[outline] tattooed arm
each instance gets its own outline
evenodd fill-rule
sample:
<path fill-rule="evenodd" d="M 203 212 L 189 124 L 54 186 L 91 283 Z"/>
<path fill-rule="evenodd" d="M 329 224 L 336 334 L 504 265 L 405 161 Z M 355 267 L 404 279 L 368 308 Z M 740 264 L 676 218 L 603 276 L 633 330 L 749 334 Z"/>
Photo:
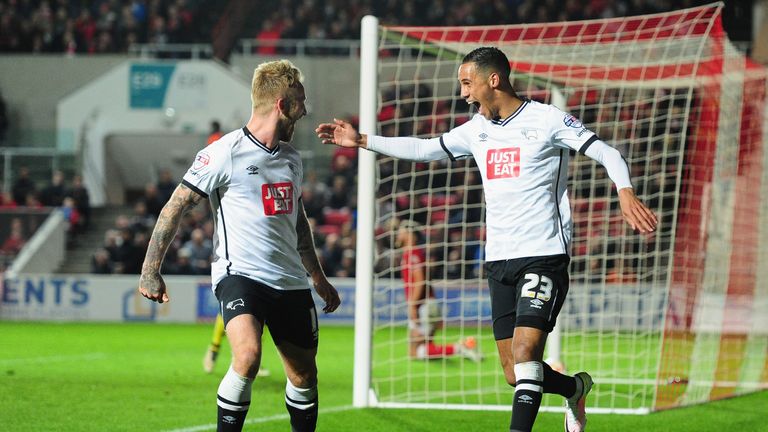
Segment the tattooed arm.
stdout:
<path fill-rule="evenodd" d="M 176 235 L 183 214 L 205 198 L 181 183 L 176 189 L 160 213 L 151 237 L 143 265 L 139 285 L 141 295 L 151 300 L 161 303 L 169 300 L 166 290 L 165 282 L 160 274 L 160 269 L 167 250 Z"/>
<path fill-rule="evenodd" d="M 328 280 L 319 262 L 315 249 L 313 237 L 303 204 L 299 200 L 297 223 L 296 229 L 298 238 L 297 249 L 301 257 L 303 265 L 312 278 L 314 287 L 319 296 L 325 301 L 324 312 L 329 313 L 337 309 L 340 303 L 340 299 L 338 293 Z"/>

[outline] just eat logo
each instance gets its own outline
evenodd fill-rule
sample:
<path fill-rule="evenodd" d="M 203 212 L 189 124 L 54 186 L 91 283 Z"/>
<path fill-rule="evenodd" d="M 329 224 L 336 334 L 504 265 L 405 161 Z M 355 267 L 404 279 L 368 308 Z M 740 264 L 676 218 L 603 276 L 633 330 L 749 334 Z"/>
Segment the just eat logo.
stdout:
<path fill-rule="evenodd" d="M 488 150 L 486 159 L 487 177 L 490 180 L 494 179 L 518 177 L 520 174 L 520 147 L 511 147 L 513 148 L 492 149 Z"/>
<path fill-rule="evenodd" d="M 263 206 L 265 215 L 270 216 L 282 214 L 288 214 L 292 213 L 293 207 L 293 185 L 289 182 L 281 182 L 283 183 L 267 184 L 262 184 L 262 194 Z"/>

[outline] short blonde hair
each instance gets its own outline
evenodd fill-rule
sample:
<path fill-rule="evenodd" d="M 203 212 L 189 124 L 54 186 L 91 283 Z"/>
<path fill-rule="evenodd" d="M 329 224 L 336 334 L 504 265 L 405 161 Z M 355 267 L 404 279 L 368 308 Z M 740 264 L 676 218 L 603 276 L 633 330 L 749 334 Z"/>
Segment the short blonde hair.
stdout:
<path fill-rule="evenodd" d="M 286 98 L 289 88 L 298 88 L 303 80 L 302 72 L 288 60 L 280 60 L 262 63 L 255 68 L 252 80 L 251 98 L 253 111 L 267 111 L 277 98 Z"/>

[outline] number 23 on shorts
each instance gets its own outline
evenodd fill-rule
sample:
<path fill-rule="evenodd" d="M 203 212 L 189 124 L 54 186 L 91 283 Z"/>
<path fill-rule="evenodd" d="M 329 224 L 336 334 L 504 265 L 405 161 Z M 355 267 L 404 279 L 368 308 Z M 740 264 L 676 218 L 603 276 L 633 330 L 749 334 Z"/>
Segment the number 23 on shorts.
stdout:
<path fill-rule="evenodd" d="M 553 285 L 552 279 L 547 276 L 533 273 L 527 273 L 524 277 L 526 282 L 521 289 L 521 297 L 536 298 L 544 302 L 550 301 Z"/>

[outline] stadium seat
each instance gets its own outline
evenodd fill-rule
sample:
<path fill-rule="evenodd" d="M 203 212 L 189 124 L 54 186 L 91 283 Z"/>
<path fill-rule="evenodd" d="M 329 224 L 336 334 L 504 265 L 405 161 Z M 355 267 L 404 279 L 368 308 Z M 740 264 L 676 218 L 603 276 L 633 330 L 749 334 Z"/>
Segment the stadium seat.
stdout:
<path fill-rule="evenodd" d="M 446 221 L 447 217 L 447 212 L 445 211 L 432 211 L 430 214 L 430 219 L 431 223 L 440 223 Z"/>
<path fill-rule="evenodd" d="M 341 230 L 341 226 L 339 225 L 332 225 L 327 224 L 323 225 L 320 225 L 316 227 L 316 231 L 324 236 L 327 236 L 331 234 L 340 234 Z"/>
<path fill-rule="evenodd" d="M 419 200 L 422 206 L 429 207 L 435 207 L 448 205 L 456 203 L 457 199 L 455 195 L 447 194 L 427 194 L 420 196 Z"/>
<path fill-rule="evenodd" d="M 340 227 L 351 220 L 352 214 L 347 210 L 342 210 L 326 209 L 324 212 L 324 220 L 326 225 L 332 225 Z"/>

